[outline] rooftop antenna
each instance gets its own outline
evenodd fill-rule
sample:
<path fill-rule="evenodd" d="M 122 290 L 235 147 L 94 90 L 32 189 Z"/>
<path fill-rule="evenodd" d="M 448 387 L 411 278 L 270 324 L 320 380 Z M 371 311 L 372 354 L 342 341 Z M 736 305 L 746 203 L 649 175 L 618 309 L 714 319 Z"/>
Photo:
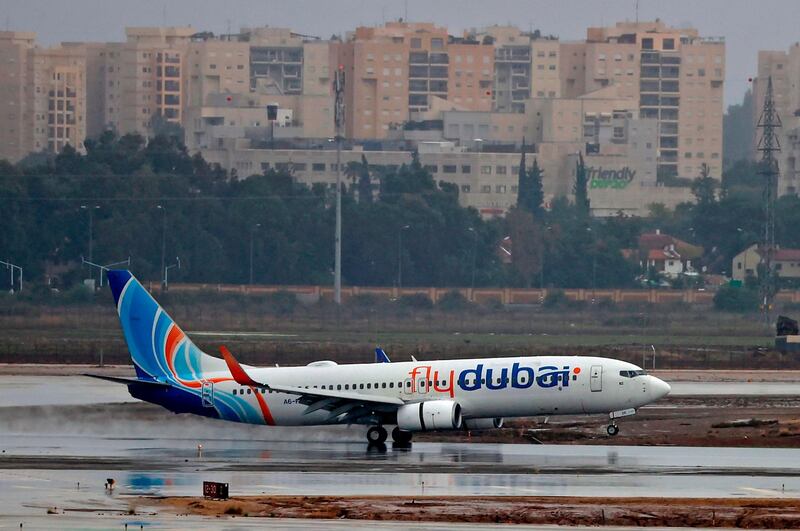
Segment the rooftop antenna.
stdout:
<path fill-rule="evenodd" d="M 334 300 L 337 305 L 341 305 L 341 239 L 342 235 L 341 182 L 341 152 L 342 136 L 345 117 L 344 113 L 345 109 L 344 104 L 345 74 L 344 65 L 339 65 L 334 78 L 333 86 L 335 97 L 334 115 L 335 121 L 336 163 L 336 211 L 335 234 L 335 258 L 334 281 Z"/>
<path fill-rule="evenodd" d="M 765 324 L 769 327 L 770 321 L 770 313 L 774 296 L 777 288 L 772 263 L 775 246 L 775 206 L 777 195 L 777 181 L 779 174 L 779 168 L 775 153 L 780 152 L 780 144 L 776 130 L 782 126 L 781 120 L 776 110 L 773 95 L 773 85 L 771 75 L 767 83 L 767 88 L 761 115 L 757 127 L 762 130 L 757 149 L 761 154 L 759 174 L 764 177 L 763 200 L 764 223 L 761 246 L 759 280 L 759 292 Z"/>

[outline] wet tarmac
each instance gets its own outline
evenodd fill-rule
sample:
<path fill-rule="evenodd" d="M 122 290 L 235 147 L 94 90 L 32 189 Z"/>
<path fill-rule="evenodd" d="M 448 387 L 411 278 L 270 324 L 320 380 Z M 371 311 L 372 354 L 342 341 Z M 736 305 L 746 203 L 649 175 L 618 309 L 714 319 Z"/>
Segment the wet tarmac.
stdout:
<path fill-rule="evenodd" d="M 139 495 L 200 495 L 202 480 L 229 482 L 232 495 L 261 494 L 344 495 L 621 496 L 710 497 L 800 497 L 800 449 L 707 448 L 445 443 L 416 443 L 410 448 L 366 447 L 362 427 L 272 428 L 239 425 L 142 408 L 136 415 L 120 415 L 120 410 L 138 410 L 138 405 L 108 406 L 102 403 L 129 401 L 125 387 L 80 377 L 0 377 L 0 475 L 0 528 L 19 525 L 26 517 L 52 528 L 121 528 L 121 523 L 137 519 L 124 516 L 132 507 L 145 514 Z M 147 524 L 169 528 L 175 524 L 174 517 L 147 516 Z M 114 478 L 119 486 L 112 494 L 103 489 L 107 478 Z M 204 528 L 185 518 L 180 525 Z M 452 526 L 430 525 L 424 529 L 448 529 Z M 246 524 L 230 520 L 230 529 Z M 45 515 L 54 506 L 60 514 Z M 197 444 L 203 444 L 202 455 L 198 457 Z"/>

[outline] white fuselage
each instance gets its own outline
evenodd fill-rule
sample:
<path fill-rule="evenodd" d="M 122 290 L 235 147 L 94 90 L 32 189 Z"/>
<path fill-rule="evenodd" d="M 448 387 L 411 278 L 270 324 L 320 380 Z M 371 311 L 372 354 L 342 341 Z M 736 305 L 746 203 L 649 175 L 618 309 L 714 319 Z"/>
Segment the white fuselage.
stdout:
<path fill-rule="evenodd" d="M 435 400 L 453 400 L 459 404 L 464 418 L 517 417 L 544 415 L 565 415 L 609 413 L 638 408 L 665 396 L 669 391 L 669 386 L 658 378 L 644 374 L 640 368 L 626 362 L 606 358 L 567 356 L 525 357 L 338 365 L 331 362 L 320 362 L 302 367 L 249 368 L 248 372 L 254 379 L 267 385 L 286 386 L 357 393 L 365 395 L 398 398 L 407 403 Z M 275 425 L 310 425 L 330 423 L 330 411 L 319 410 L 306 414 L 307 406 L 300 402 L 297 395 L 246 387 L 229 380 L 214 384 L 211 394 L 216 400 L 235 393 L 236 400 L 244 400 L 254 408 L 267 407 Z"/>

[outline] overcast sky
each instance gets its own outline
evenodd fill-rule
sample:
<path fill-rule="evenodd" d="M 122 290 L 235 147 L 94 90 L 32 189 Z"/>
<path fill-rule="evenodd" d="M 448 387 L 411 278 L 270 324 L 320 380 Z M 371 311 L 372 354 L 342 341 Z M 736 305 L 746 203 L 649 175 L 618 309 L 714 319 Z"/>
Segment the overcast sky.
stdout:
<path fill-rule="evenodd" d="M 264 25 L 289 27 L 298 32 L 327 38 L 333 33 L 342 33 L 359 25 L 372 25 L 407 15 L 410 21 L 430 21 L 446 26 L 455 34 L 467 28 L 510 23 L 559 36 L 563 40 L 584 39 L 587 26 L 609 25 L 622 20 L 635 20 L 635 0 L 289 0 L 0 0 L 0 22 L 4 29 L 36 31 L 42 44 L 50 45 L 63 41 L 124 41 L 124 27 L 148 25 L 186 25 L 219 33 L 245 25 Z M 727 49 L 726 104 L 738 103 L 748 86 L 748 77 L 755 75 L 758 49 L 785 49 L 800 39 L 800 0 L 639 0 L 639 20 L 659 18 L 672 25 L 697 27 L 703 36 L 725 36 Z"/>

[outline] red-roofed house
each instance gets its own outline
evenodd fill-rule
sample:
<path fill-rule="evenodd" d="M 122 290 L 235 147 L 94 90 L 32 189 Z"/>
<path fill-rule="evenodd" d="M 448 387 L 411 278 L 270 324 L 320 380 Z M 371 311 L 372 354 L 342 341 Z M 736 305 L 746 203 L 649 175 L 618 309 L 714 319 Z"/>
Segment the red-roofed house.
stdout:
<path fill-rule="evenodd" d="M 693 272 L 692 260 L 701 257 L 703 252 L 702 247 L 696 246 L 669 235 L 663 234 L 658 230 L 652 233 L 645 233 L 639 236 L 639 251 L 640 261 L 642 265 L 667 277 L 674 278 L 684 273 Z"/>
<path fill-rule="evenodd" d="M 743 280 L 748 276 L 758 277 L 758 265 L 761 261 L 761 252 L 757 244 L 754 244 L 749 247 L 735 256 L 732 263 L 732 278 L 738 280 Z M 775 248 L 772 259 L 774 267 L 780 278 L 791 279 L 800 279 L 800 249 L 791 249 Z"/>

